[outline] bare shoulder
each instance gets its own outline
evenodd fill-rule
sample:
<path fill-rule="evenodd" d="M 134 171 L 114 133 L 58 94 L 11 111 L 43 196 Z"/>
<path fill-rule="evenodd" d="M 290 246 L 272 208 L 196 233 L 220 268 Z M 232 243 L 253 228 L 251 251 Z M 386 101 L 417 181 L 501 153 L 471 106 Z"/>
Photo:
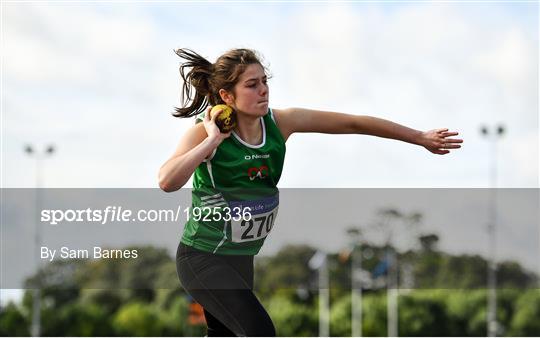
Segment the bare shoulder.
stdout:
<path fill-rule="evenodd" d="M 290 107 L 286 109 L 272 109 L 273 114 L 277 125 L 282 134 L 286 142 L 289 136 L 293 133 L 294 129 L 292 125 L 292 121 L 291 116 L 293 111 Z"/>

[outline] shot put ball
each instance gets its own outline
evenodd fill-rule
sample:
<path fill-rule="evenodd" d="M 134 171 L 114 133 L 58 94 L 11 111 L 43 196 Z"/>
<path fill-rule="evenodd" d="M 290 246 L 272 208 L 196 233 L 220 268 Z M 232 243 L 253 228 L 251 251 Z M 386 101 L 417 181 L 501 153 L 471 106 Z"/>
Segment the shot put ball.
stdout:
<path fill-rule="evenodd" d="M 234 110 L 230 106 L 221 104 L 214 106 L 211 110 L 210 115 L 212 118 L 218 110 L 222 110 L 216 118 L 215 122 L 219 129 L 223 133 L 227 133 L 236 127 L 237 120 L 236 119 L 236 114 Z"/>

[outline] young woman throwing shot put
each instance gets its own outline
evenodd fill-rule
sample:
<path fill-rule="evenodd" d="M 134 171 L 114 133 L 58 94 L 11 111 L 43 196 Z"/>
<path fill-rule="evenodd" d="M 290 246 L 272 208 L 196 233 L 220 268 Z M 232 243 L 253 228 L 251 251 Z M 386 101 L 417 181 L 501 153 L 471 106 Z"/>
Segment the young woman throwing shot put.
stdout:
<path fill-rule="evenodd" d="M 183 107 L 177 109 L 173 116 L 185 118 L 196 116 L 196 123 L 182 136 L 175 152 L 163 165 L 159 172 L 159 186 L 166 192 L 178 191 L 193 175 L 192 212 L 178 247 L 176 261 L 179 278 L 186 291 L 203 306 L 210 336 L 275 336 L 275 328 L 269 316 L 253 293 L 253 257 L 258 253 L 276 218 L 279 202 L 277 186 L 283 167 L 287 139 L 294 133 L 305 132 L 336 134 L 364 134 L 394 139 L 422 146 L 432 153 L 442 155 L 460 147 L 461 139 L 450 138 L 459 134 L 445 129 L 439 129 L 422 132 L 379 118 L 297 108 L 269 109 L 269 90 L 266 70 L 256 52 L 246 49 L 229 50 L 212 63 L 191 50 L 180 49 L 175 52 L 184 60 L 180 67 L 180 73 L 183 80 Z M 236 121 L 219 107 L 211 112 L 209 105 L 214 106 L 224 104 L 234 109 Z"/>

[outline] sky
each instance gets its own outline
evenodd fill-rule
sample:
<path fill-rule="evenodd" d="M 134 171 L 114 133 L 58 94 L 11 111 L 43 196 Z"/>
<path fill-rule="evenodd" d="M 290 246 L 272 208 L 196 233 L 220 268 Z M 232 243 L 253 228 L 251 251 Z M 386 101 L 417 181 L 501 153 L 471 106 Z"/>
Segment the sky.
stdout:
<path fill-rule="evenodd" d="M 203 3 L 98 3 L 2 2 L 1 188 L 36 187 L 36 161 L 24 153 L 24 145 L 31 144 L 39 151 L 53 143 L 57 151 L 43 162 L 42 183 L 44 187 L 67 188 L 157 188 L 157 171 L 173 152 L 182 134 L 193 124 L 193 120 L 179 120 L 170 114 L 180 103 L 179 59 L 172 50 L 189 47 L 212 61 L 230 48 L 243 47 L 259 50 L 273 77 L 270 81 L 270 108 L 302 107 L 384 118 L 420 130 L 447 127 L 465 140 L 462 149 L 441 157 L 415 145 L 363 135 L 294 134 L 288 141 L 285 165 L 279 188 L 489 188 L 492 156 L 490 141 L 479 133 L 481 126 L 505 125 L 505 134 L 496 143 L 497 188 L 539 188 L 538 109 L 538 4 L 534 2 L 409 2 L 241 3 L 225 2 Z"/>
<path fill-rule="evenodd" d="M 194 121 L 174 118 L 170 114 L 180 103 L 179 59 L 172 50 L 187 46 L 214 61 L 222 52 L 235 47 L 254 48 L 262 54 L 273 76 L 270 82 L 270 106 L 275 108 L 302 107 L 381 117 L 422 131 L 445 127 L 459 132 L 465 142 L 462 149 L 445 156 L 434 155 L 419 146 L 367 136 L 348 135 L 296 134 L 287 142 L 287 157 L 280 187 L 488 187 L 491 158 L 490 142 L 479 134 L 480 126 L 485 124 L 493 128 L 499 123 L 505 124 L 506 133 L 497 144 L 498 187 L 538 187 L 538 14 L 536 3 L 331 3 L 211 3 L 136 3 L 116 4 L 8 3 L 3 5 L 2 187 L 35 187 L 35 164 L 22 150 L 28 142 L 40 150 L 50 143 L 56 144 L 57 152 L 43 163 L 43 185 L 49 187 L 157 187 L 157 171 L 174 151 L 180 137 Z"/>

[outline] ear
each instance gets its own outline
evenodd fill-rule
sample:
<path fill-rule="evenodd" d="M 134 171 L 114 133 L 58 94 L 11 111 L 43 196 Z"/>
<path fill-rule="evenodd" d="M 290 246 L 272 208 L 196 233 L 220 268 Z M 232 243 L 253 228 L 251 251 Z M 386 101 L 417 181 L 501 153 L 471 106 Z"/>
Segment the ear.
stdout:
<path fill-rule="evenodd" d="M 224 89 L 220 89 L 219 92 L 218 92 L 221 98 L 227 105 L 232 106 L 234 102 L 234 96 L 229 92 Z"/>

